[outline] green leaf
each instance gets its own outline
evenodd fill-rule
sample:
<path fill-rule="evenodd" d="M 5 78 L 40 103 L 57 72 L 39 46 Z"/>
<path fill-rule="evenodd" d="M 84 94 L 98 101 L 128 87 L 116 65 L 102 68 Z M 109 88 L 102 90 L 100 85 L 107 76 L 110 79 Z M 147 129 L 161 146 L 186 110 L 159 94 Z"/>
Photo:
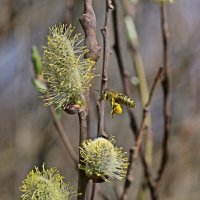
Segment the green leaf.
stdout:
<path fill-rule="evenodd" d="M 38 47 L 33 46 L 32 49 L 32 60 L 34 68 L 35 74 L 37 75 L 41 73 L 41 58 L 39 54 L 39 52 L 37 48 Z"/>

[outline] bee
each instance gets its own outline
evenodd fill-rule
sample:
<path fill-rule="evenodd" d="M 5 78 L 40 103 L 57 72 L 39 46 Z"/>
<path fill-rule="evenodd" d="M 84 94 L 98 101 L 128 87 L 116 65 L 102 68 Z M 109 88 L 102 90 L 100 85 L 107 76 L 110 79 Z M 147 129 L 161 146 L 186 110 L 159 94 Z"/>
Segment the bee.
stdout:
<path fill-rule="evenodd" d="M 124 105 L 130 108 L 132 108 L 136 107 L 135 103 L 132 99 L 125 95 L 116 91 L 109 89 L 105 89 L 100 97 L 99 101 L 106 100 L 110 101 L 112 109 L 111 114 L 113 118 L 114 113 L 115 114 L 120 114 L 122 113 L 122 109 L 121 105 Z"/>

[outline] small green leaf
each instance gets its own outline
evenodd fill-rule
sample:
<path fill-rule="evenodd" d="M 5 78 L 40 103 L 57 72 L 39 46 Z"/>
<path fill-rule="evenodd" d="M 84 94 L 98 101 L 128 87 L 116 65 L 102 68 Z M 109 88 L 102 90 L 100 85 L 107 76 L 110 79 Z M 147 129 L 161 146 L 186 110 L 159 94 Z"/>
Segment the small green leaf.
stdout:
<path fill-rule="evenodd" d="M 38 75 L 41 73 L 41 58 L 39 54 L 39 52 L 37 48 L 38 47 L 33 46 L 32 49 L 32 60 L 34 68 L 35 74 Z"/>

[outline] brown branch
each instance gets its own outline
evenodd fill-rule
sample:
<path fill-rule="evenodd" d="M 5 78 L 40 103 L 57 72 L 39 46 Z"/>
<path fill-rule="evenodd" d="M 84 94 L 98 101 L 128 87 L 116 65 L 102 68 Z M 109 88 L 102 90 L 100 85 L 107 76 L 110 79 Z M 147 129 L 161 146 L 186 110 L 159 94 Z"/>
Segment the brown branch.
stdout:
<path fill-rule="evenodd" d="M 125 94 L 129 96 L 131 96 L 130 83 L 130 77 L 124 66 L 121 51 L 120 40 L 119 31 L 118 20 L 118 16 L 117 11 L 118 13 L 118 9 L 117 5 L 116 0 L 113 0 L 113 4 L 115 8 L 113 12 L 113 19 L 114 27 L 113 25 L 114 31 L 114 39 L 115 39 L 113 48 L 114 48 L 117 60 L 120 73 L 120 74 L 122 81 L 123 89 Z M 128 109 L 128 112 L 130 120 L 130 125 L 134 133 L 136 134 L 138 133 L 138 129 L 134 114 L 132 109 Z"/>
<path fill-rule="evenodd" d="M 84 30 L 85 34 L 85 43 L 89 51 L 84 57 L 89 58 L 96 62 L 98 59 L 100 55 L 100 48 L 97 40 L 96 31 L 96 19 L 92 3 L 92 0 L 84 0 L 84 13 L 80 18 L 80 22 Z M 88 138 L 88 130 L 87 126 L 88 118 L 88 111 L 87 106 L 85 109 L 79 112 L 80 132 L 80 139 L 79 146 L 82 146 L 83 142 L 87 140 Z M 84 200 L 85 196 L 86 188 L 88 183 L 88 179 L 83 170 L 79 170 L 78 181 L 78 193 L 82 193 L 82 195 L 77 196 L 78 200 Z M 83 166 L 85 164 L 81 162 L 80 151 L 79 154 L 79 164 L 80 162 Z M 86 98 L 88 101 L 89 95 L 89 91 L 87 95 L 86 93 Z"/>
<path fill-rule="evenodd" d="M 128 42 L 130 49 L 131 55 L 135 68 L 136 73 L 140 81 L 139 88 L 140 95 L 143 108 L 145 108 L 146 105 L 149 97 L 149 93 L 148 86 L 145 73 L 143 62 L 141 54 L 139 50 L 139 42 L 137 32 L 135 26 L 134 20 L 135 14 L 135 7 L 136 3 L 131 3 L 127 0 L 123 0 L 122 2 L 124 6 L 125 12 L 125 23 L 127 31 L 128 41 Z M 153 143 L 152 139 L 151 122 L 151 113 L 150 115 L 149 113 L 147 122 L 148 128 L 146 132 L 147 132 L 145 139 L 146 141 L 144 154 L 145 152 L 145 156 L 150 166 L 152 162 L 152 151 Z"/>
<path fill-rule="evenodd" d="M 113 8 L 114 8 L 112 4 L 112 0 L 107 0 L 106 9 L 106 15 L 105 24 L 101 31 L 102 31 L 104 47 L 103 52 L 103 63 L 102 74 L 101 89 L 101 93 L 107 88 L 108 76 L 108 72 L 110 53 L 111 52 L 110 45 L 110 34 L 109 30 Z M 98 136 L 101 136 L 106 135 L 104 129 L 104 116 L 105 102 L 103 101 L 97 103 L 99 116 L 98 125 Z"/>
<path fill-rule="evenodd" d="M 125 94 L 126 94 L 131 97 L 130 84 L 130 78 L 127 71 L 126 70 L 123 63 L 120 44 L 119 30 L 118 21 L 118 15 L 117 11 L 118 11 L 116 0 L 113 0 L 113 2 L 115 9 L 113 12 L 114 33 L 115 38 L 114 47 L 118 63 L 120 73 L 124 90 Z M 129 116 L 130 120 L 130 124 L 132 129 L 136 139 L 138 137 L 137 144 L 139 150 L 140 149 L 140 155 L 142 159 L 143 163 L 144 170 L 148 181 L 148 185 L 153 194 L 152 196 L 156 196 L 154 194 L 156 193 L 153 184 L 150 180 L 151 176 L 149 168 L 145 159 L 144 153 L 142 149 L 142 148 L 139 148 L 142 139 L 142 135 L 140 132 L 139 135 L 139 139 L 138 136 L 138 130 L 137 125 L 133 111 L 130 109 L 128 109 Z M 134 149 L 130 150 L 129 162 L 130 164 L 128 168 L 126 180 L 125 181 L 123 195 L 122 193 L 121 199 L 126 199 L 128 190 L 133 180 L 133 165 L 134 161 L 137 157 L 138 153 L 134 153 Z M 155 87 L 160 76 L 160 72 L 161 70 L 160 69 L 155 79 L 149 96 L 149 100 L 147 104 L 149 104 L 151 100 Z M 145 122 L 146 114 L 143 118 L 143 123 Z M 142 124 L 143 127 L 146 124 Z M 140 129 L 143 132 L 144 131 Z M 138 150 L 135 151 L 138 152 Z"/>
<path fill-rule="evenodd" d="M 103 47 L 104 45 L 103 54 L 103 65 L 102 70 L 101 89 L 101 93 L 107 88 L 108 76 L 108 71 L 110 55 L 111 50 L 110 47 L 110 34 L 109 30 L 112 12 L 113 10 L 112 0 L 106 0 L 106 15 L 104 27 L 101 30 L 103 37 Z M 97 103 L 98 113 L 98 137 L 102 136 L 106 136 L 106 134 L 104 130 L 104 122 L 105 106 L 105 102 L 103 101 Z M 92 194 L 91 199 L 95 199 L 95 186 L 93 182 Z"/>
<path fill-rule="evenodd" d="M 83 146 L 82 145 L 88 138 L 87 120 L 88 112 L 86 108 L 82 110 L 81 110 L 78 115 L 79 117 L 80 129 L 80 133 L 79 146 Z M 79 170 L 78 179 L 78 193 L 81 193 L 81 195 L 78 195 L 77 198 L 79 200 L 84 200 L 85 198 L 85 194 L 87 186 L 88 181 L 89 181 L 83 170 Z M 79 162 L 82 166 L 83 165 L 85 164 L 81 161 L 80 150 L 79 153 Z"/>
<path fill-rule="evenodd" d="M 133 182 L 133 174 L 135 162 L 138 156 L 138 153 L 141 145 L 144 132 L 146 125 L 147 112 L 145 111 L 143 115 L 143 118 L 141 124 L 140 130 L 138 134 L 137 140 L 136 141 L 135 146 L 130 149 L 129 164 L 125 181 L 123 192 L 121 198 L 121 200 L 123 200 L 127 199 L 128 191 L 132 182 Z"/>
<path fill-rule="evenodd" d="M 96 187 L 96 183 L 93 182 L 92 185 L 92 191 L 90 200 L 94 200 L 95 198 L 95 193 Z"/>
<path fill-rule="evenodd" d="M 102 71 L 101 90 L 101 94 L 107 87 L 108 76 L 108 72 L 110 53 L 110 39 L 109 41 L 110 36 L 109 29 L 111 18 L 111 14 L 113 9 L 112 0 L 107 0 L 106 5 L 106 13 L 105 24 L 101 31 L 102 31 L 104 47 L 103 52 L 103 66 Z M 104 130 L 104 121 L 105 105 L 104 101 L 102 101 L 97 103 L 98 113 L 98 137 L 102 136 L 106 136 L 106 134 Z M 93 183 L 92 191 L 91 200 L 95 198 L 95 183 Z"/>
<path fill-rule="evenodd" d="M 98 43 L 96 33 L 96 18 L 93 7 L 92 2 L 92 0 L 85 0 L 84 3 L 84 14 L 79 18 L 80 22 L 84 30 L 85 34 L 85 39 L 86 37 L 85 43 L 89 51 L 86 55 L 87 58 L 91 58 L 93 61 L 97 61 L 100 56 L 100 49 L 101 49 Z"/>
<path fill-rule="evenodd" d="M 162 155 L 160 165 L 158 172 L 158 174 L 155 180 L 158 183 L 161 179 L 168 160 L 168 139 L 171 127 L 171 117 L 169 107 L 169 84 L 168 65 L 168 40 L 169 36 L 168 25 L 166 9 L 166 7 L 165 3 L 160 4 L 161 20 L 162 37 L 163 45 L 163 65 L 164 71 L 162 83 L 163 93 L 163 106 L 164 126 L 164 135 L 162 145 Z"/>
<path fill-rule="evenodd" d="M 71 157 L 75 164 L 77 165 L 78 161 L 78 157 L 66 133 L 65 132 L 65 131 L 60 121 L 57 117 L 56 115 L 55 108 L 51 106 L 50 108 L 50 112 L 54 122 L 54 124 L 59 134 L 59 135 L 63 142 Z"/>
<path fill-rule="evenodd" d="M 163 68 L 159 68 L 159 69 L 154 79 L 152 86 L 150 90 L 148 102 L 143 110 L 143 116 L 140 129 L 136 139 L 135 145 L 130 151 L 129 160 L 129 164 L 130 162 L 127 172 L 127 174 L 124 186 L 124 189 L 121 198 L 121 200 L 123 200 L 127 199 L 127 193 L 130 186 L 133 181 L 133 174 L 135 161 L 137 160 L 138 154 L 140 152 L 141 159 L 142 161 L 146 179 L 147 179 L 148 186 L 150 190 L 152 199 L 154 200 L 158 199 L 157 192 L 154 182 L 151 179 L 152 175 L 151 174 L 150 169 L 146 161 L 143 150 L 141 146 L 143 140 L 143 136 L 146 128 L 148 128 L 147 125 L 147 120 L 149 112 L 149 106 L 151 102 L 156 86 L 161 79 L 163 70 Z"/>
<path fill-rule="evenodd" d="M 158 71 L 154 79 L 152 86 L 150 90 L 149 97 L 148 101 L 145 107 L 147 107 L 145 108 L 149 107 L 150 104 L 155 90 L 156 86 L 161 79 L 162 77 L 163 71 L 164 73 L 164 68 L 162 67 L 161 66 L 158 70 Z"/>
<path fill-rule="evenodd" d="M 66 11 L 66 24 L 69 24 L 67 25 L 72 24 L 72 16 L 74 15 L 72 15 L 74 3 L 74 0 L 67 0 L 66 2 L 67 6 Z"/>
<path fill-rule="evenodd" d="M 86 108 L 82 110 L 81 110 L 78 115 L 79 116 L 80 130 L 80 142 L 79 142 L 81 146 L 88 138 L 87 122 L 88 112 Z"/>
<path fill-rule="evenodd" d="M 146 161 L 145 156 L 144 158 L 144 154 L 145 153 L 141 154 L 141 158 L 145 174 L 145 177 L 147 181 L 147 184 L 150 190 L 151 195 L 151 199 L 153 200 L 157 200 L 159 199 L 158 196 L 157 189 L 155 183 L 152 179 L 152 177 L 150 169 L 147 162 Z M 140 151 L 142 151 L 142 148 L 140 148 Z"/>

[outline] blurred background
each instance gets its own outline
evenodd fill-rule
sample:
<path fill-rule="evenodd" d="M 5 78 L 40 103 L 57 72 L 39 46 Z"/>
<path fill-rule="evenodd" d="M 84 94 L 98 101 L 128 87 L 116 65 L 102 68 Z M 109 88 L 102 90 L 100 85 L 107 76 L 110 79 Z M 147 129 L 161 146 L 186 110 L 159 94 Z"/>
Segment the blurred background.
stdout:
<path fill-rule="evenodd" d="M 83 11 L 83 1 L 77 0 L 33 0 L 0 0 L 0 124 L 0 200 L 13 200 L 20 199 L 20 193 L 19 188 L 28 171 L 35 166 L 40 166 L 44 163 L 48 167 L 56 166 L 73 187 L 77 188 L 77 174 L 70 156 L 56 130 L 48 108 L 43 105 L 38 93 L 32 85 L 32 80 L 34 73 L 31 61 L 31 49 L 33 45 L 37 46 L 42 54 L 42 46 L 45 45 L 49 27 L 61 23 L 72 23 L 76 28 L 78 32 L 83 32 L 78 20 Z M 200 136 L 200 120 L 199 116 L 200 110 L 200 89 L 199 85 L 200 75 L 200 0 L 174 0 L 175 4 L 168 4 L 167 9 L 170 35 L 169 46 L 170 80 L 170 104 L 172 119 L 172 128 L 169 143 L 169 154 L 170 158 L 162 181 L 159 190 L 160 197 L 164 200 L 200 200 L 200 193 L 199 189 L 200 183 L 200 156 L 199 152 Z M 140 49 L 149 86 L 151 85 L 159 66 L 162 64 L 162 49 L 159 6 L 151 1 L 140 0 L 135 8 L 135 21 L 140 43 Z M 111 117 L 109 104 L 106 103 L 106 131 L 115 136 L 118 145 L 128 151 L 135 142 L 129 126 L 129 119 L 125 109 L 123 115 Z M 154 146 L 153 165 L 153 172 L 156 172 L 159 165 L 160 153 L 163 131 L 162 106 L 162 91 L 159 85 L 153 98 L 151 107 L 152 113 Z M 124 25 L 124 12 L 121 0 L 119 0 L 119 19 L 122 50 L 124 63 L 131 76 L 136 76 L 127 44 L 127 40 Z M 78 115 L 63 114 L 61 120 L 72 144 L 78 153 L 79 133 Z M 90 135 L 93 139 L 97 133 L 97 118 L 96 103 L 100 94 L 93 89 L 100 90 L 100 77 L 97 76 L 93 81 L 92 92 L 92 101 L 90 107 Z M 122 91 L 122 86 L 115 55 L 112 51 L 109 72 L 109 87 L 117 90 Z M 105 0 L 94 0 L 94 7 L 97 19 L 97 36 L 103 50 L 102 36 L 100 29 L 104 26 L 105 16 Z M 142 180 L 142 170 L 139 160 L 135 172 L 135 178 L 130 191 L 130 199 L 136 199 Z M 139 125 L 142 114 L 142 107 L 137 85 L 133 85 L 131 89 L 133 94 L 132 98 L 136 100 L 135 116 Z M 101 190 L 106 192 L 109 200 L 115 199 L 114 184 L 101 183 Z M 102 55 L 96 65 L 96 74 L 100 74 L 102 67 Z M 119 192 L 123 185 L 117 181 Z M 113 35 L 111 30 L 111 39 Z"/>

